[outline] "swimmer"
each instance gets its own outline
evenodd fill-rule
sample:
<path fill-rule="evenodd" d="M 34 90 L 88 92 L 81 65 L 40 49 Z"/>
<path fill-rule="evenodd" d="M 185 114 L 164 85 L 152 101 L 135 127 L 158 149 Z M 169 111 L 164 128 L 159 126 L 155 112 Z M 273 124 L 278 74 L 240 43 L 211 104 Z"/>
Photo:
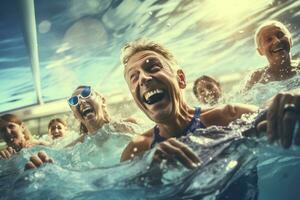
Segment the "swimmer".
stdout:
<path fill-rule="evenodd" d="M 66 134 L 68 127 L 67 129 L 67 125 L 66 121 L 60 118 L 55 118 L 51 120 L 50 121 L 48 125 L 48 134 L 52 140 L 59 139 L 59 138 L 63 138 Z"/>
<path fill-rule="evenodd" d="M 201 104 L 207 104 L 212 105 L 217 104 L 219 100 L 222 95 L 222 90 L 219 82 L 214 79 L 211 77 L 204 75 L 200 77 L 194 82 L 193 91 L 193 92 L 195 96 Z"/>
<path fill-rule="evenodd" d="M 0 117 L 0 134 L 1 138 L 5 141 L 7 145 L 6 149 L 0 151 L 0 158 L 3 159 L 8 159 L 14 154 L 20 151 L 21 149 L 26 148 L 32 147 L 36 145 L 50 145 L 47 142 L 34 139 L 31 134 L 29 130 L 26 126 L 16 115 L 10 114 L 6 114 Z"/>
<path fill-rule="evenodd" d="M 262 56 L 266 57 L 268 61 L 268 65 L 253 72 L 246 84 L 245 89 L 248 90 L 252 88 L 256 83 L 260 83 L 265 84 L 269 82 L 275 81 L 279 81 L 288 79 L 296 75 L 297 71 L 300 67 L 299 60 L 292 60 L 290 51 L 292 46 L 292 41 L 291 34 L 287 28 L 281 22 L 275 21 L 268 21 L 260 26 L 257 30 L 255 34 L 255 41 L 258 53 Z"/>
<path fill-rule="evenodd" d="M 89 86 L 80 86 L 76 88 L 72 95 L 68 100 L 69 105 L 75 117 L 80 123 L 80 132 L 81 136 L 76 140 L 67 146 L 72 146 L 77 143 L 83 141 L 86 135 L 90 135 L 94 134 L 105 125 L 111 125 L 115 132 L 130 133 L 134 133 L 134 130 L 132 126 L 129 126 L 130 123 L 138 123 L 134 119 L 130 118 L 120 121 L 113 121 L 110 116 L 107 110 L 106 105 L 106 99 L 100 94 L 94 90 Z"/>
<path fill-rule="evenodd" d="M 193 133 L 197 128 L 206 128 L 214 125 L 219 126 L 226 126 L 231 122 L 241 117 L 242 114 L 256 112 L 257 106 L 239 104 L 223 105 L 201 110 L 200 107 L 192 108 L 185 100 L 183 96 L 183 91 L 186 86 L 186 81 L 184 72 L 180 69 L 173 55 L 166 49 L 162 46 L 154 42 L 145 40 L 138 40 L 126 45 L 122 51 L 121 61 L 124 66 L 124 76 L 130 91 L 137 105 L 156 125 L 149 130 L 133 139 L 124 150 L 121 156 L 121 161 L 129 160 L 142 154 L 149 149 L 156 147 L 155 154 L 153 161 L 160 162 L 163 158 L 170 159 L 176 159 L 182 163 L 186 168 L 196 168 L 200 163 L 198 156 L 186 145 L 176 139 L 189 133 Z M 300 102 L 300 94 L 284 93 L 276 96 L 269 107 L 267 114 L 257 122 L 259 131 L 265 129 L 268 135 L 273 141 L 277 140 L 284 141 L 289 139 L 293 131 L 293 126 L 299 120 Z M 300 142 L 296 144 L 300 145 Z"/>

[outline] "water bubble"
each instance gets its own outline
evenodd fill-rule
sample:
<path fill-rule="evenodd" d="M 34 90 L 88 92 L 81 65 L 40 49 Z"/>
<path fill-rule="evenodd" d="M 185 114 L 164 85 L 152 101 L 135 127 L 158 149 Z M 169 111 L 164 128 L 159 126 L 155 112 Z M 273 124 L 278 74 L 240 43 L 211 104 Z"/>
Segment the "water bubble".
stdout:
<path fill-rule="evenodd" d="M 150 11 L 147 13 L 151 16 L 153 13 L 154 12 Z"/>
<path fill-rule="evenodd" d="M 138 148 L 136 146 L 133 150 L 133 152 L 137 152 Z"/>
<path fill-rule="evenodd" d="M 232 169 L 237 166 L 238 162 L 235 160 L 231 160 L 228 164 L 226 168 L 226 170 L 228 170 Z"/>
<path fill-rule="evenodd" d="M 210 162 L 212 159 L 212 157 L 209 157 Z"/>
<path fill-rule="evenodd" d="M 131 154 L 130 157 L 133 158 L 134 158 L 134 154 Z"/>

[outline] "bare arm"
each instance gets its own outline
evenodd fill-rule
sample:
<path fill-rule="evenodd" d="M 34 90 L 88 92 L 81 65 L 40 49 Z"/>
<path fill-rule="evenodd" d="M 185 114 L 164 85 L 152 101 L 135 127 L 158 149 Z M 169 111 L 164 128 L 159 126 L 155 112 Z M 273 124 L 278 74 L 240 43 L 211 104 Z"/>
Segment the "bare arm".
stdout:
<path fill-rule="evenodd" d="M 261 79 L 263 72 L 263 70 L 258 70 L 254 72 L 253 72 L 250 77 L 250 78 L 247 82 L 244 88 L 244 91 L 248 91 L 249 90 Z"/>
<path fill-rule="evenodd" d="M 208 111 L 203 113 L 201 116 L 201 120 L 204 124 L 207 127 L 215 125 L 218 126 L 226 126 L 231 122 L 239 118 L 244 114 L 249 113 L 254 113 L 258 109 L 257 107 L 253 105 L 239 104 L 226 104 L 228 105 L 224 105 L 218 106 Z"/>

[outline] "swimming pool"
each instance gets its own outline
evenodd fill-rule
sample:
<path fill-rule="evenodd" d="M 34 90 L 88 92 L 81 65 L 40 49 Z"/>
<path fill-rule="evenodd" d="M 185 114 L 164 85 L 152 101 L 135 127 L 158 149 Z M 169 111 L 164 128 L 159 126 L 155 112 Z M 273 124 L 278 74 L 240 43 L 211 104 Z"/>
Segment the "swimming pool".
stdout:
<path fill-rule="evenodd" d="M 254 116 L 245 116 L 240 120 L 234 123 L 228 128 L 211 127 L 206 130 L 200 130 L 195 134 L 181 139 L 197 152 L 202 161 L 201 166 L 195 170 L 187 170 L 178 163 L 174 166 L 162 163 L 158 172 L 150 167 L 153 150 L 147 153 L 143 157 L 132 162 L 119 163 L 120 155 L 124 147 L 131 139 L 128 135 L 110 132 L 105 128 L 93 136 L 87 138 L 83 144 L 77 144 L 74 148 L 62 150 L 38 146 L 30 149 L 22 150 L 19 156 L 15 156 L 9 161 L 0 161 L 1 170 L 0 187 L 1 199 L 139 199 L 227 199 L 234 199 L 225 193 L 233 184 L 240 183 L 239 179 L 244 176 L 251 178 L 245 182 L 254 185 L 245 199 L 249 199 L 256 192 L 259 199 L 296 199 L 299 194 L 298 185 L 299 181 L 300 149 L 296 147 L 286 150 L 280 148 L 276 145 L 270 145 L 265 137 L 259 138 L 249 138 L 241 137 L 240 133 L 250 126 Z M 45 150 L 55 160 L 55 164 L 47 164 L 39 169 L 24 171 L 23 167 L 28 157 L 41 149 Z M 299 80 L 299 76 L 285 82 L 277 82 L 278 88 L 292 84 L 295 80 Z M 271 90 L 265 97 L 273 95 Z M 265 87 L 269 87 L 268 83 Z M 252 92 L 255 92 L 255 87 Z M 254 178 L 251 177 L 254 173 Z"/>
<path fill-rule="evenodd" d="M 300 15 L 296 11 L 300 4 L 296 1 L 258 1 L 252 4 L 251 10 L 243 10 L 239 15 L 226 18 L 213 14 L 225 10 L 217 4 L 221 1 L 192 1 L 187 4 L 181 1 L 167 1 L 163 3 L 156 1 L 118 1 L 113 4 L 105 3 L 99 6 L 99 1 L 90 1 L 91 8 L 98 8 L 85 11 L 74 0 L 67 10 L 71 12 L 59 13 L 48 21 L 57 22 L 63 30 L 50 32 L 45 32 L 45 23 L 40 16 L 41 30 L 40 37 L 42 76 L 45 102 L 71 94 L 74 84 L 89 83 L 105 94 L 113 92 L 127 91 L 117 59 L 120 47 L 126 41 L 143 35 L 165 42 L 179 56 L 190 82 L 199 74 L 208 74 L 224 78 L 226 74 L 233 77 L 234 72 L 244 73 L 266 63 L 256 55 L 252 39 L 253 31 L 260 21 L 272 17 L 280 19 L 289 24 L 293 34 L 295 46 L 292 51 L 296 53 L 299 49 L 299 32 L 296 26 Z M 103 132 L 86 140 L 84 144 L 79 144 L 73 149 L 64 151 L 38 147 L 22 151 L 19 157 L 15 157 L 9 161 L 0 161 L 0 199 L 200 199 L 213 199 L 221 195 L 228 185 L 234 184 L 240 175 L 247 174 L 257 165 L 258 185 L 254 190 L 258 191 L 259 199 L 297 199 L 299 195 L 298 189 L 299 181 L 298 172 L 300 151 L 296 148 L 283 150 L 268 144 L 264 138 L 258 140 L 238 137 L 235 129 L 233 138 L 220 142 L 219 151 L 213 148 L 201 153 L 203 147 L 197 144 L 197 139 L 192 137 L 203 160 L 203 165 L 195 171 L 188 171 L 181 166 L 173 167 L 162 165 L 162 183 L 155 185 L 151 184 L 152 179 L 144 172 L 149 170 L 151 151 L 141 159 L 130 163 L 119 164 L 120 153 L 130 138 L 121 136 L 116 133 L 106 138 Z M 25 63 L 21 63 L 18 67 L 5 69 L 1 81 L 7 81 L 8 84 L 0 84 L 1 90 L 6 92 L 1 102 L 2 110 L 35 102 L 31 91 L 33 86 L 31 82 L 23 83 L 31 77 L 29 70 L 21 67 Z M 276 82 L 265 85 L 258 85 L 245 95 L 240 92 L 242 84 L 234 83 L 235 87 L 228 92 L 224 98 L 224 102 L 242 102 L 260 105 L 267 99 L 280 91 L 299 87 L 299 75 L 283 83 Z M 63 34 L 68 41 L 74 41 L 74 29 L 89 24 L 99 25 L 98 18 L 105 24 L 105 31 L 111 31 L 106 35 L 101 35 L 101 39 L 92 37 L 92 42 L 101 40 L 101 43 L 91 47 L 92 54 L 89 50 L 80 56 L 81 50 L 88 49 L 84 42 L 72 47 L 60 45 L 57 35 Z M 43 148 L 55 159 L 55 163 L 38 169 L 24 172 L 23 167 L 27 157 Z M 62 23 L 65 15 L 70 15 L 74 17 Z M 70 79 L 66 80 L 61 74 L 70 74 Z M 65 11 L 65 4 L 56 6 Z M 186 94 L 192 103 L 196 102 Z M 9 80 L 21 80 L 13 83 Z M 225 130 L 216 130 L 220 133 Z"/>

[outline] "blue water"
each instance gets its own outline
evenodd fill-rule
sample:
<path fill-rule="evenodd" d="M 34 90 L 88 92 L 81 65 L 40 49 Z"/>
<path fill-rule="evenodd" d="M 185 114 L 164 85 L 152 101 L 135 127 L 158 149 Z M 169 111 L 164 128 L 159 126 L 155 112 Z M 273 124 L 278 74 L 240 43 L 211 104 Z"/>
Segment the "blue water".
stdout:
<path fill-rule="evenodd" d="M 123 43 L 143 35 L 167 44 L 175 53 L 185 72 L 190 83 L 199 75 L 205 74 L 217 77 L 240 73 L 239 81 L 245 77 L 246 72 L 265 65 L 266 61 L 256 54 L 253 39 L 255 28 L 263 21 L 269 19 L 278 19 L 287 24 L 292 33 L 294 40 L 293 54 L 299 55 L 299 1 L 273 1 L 269 0 L 243 1 L 245 6 L 233 1 L 226 1 L 231 8 L 240 8 L 240 12 L 227 12 L 221 1 L 166 1 L 162 2 L 145 0 L 147 1 L 122 1 L 111 3 L 107 1 L 90 1 L 84 4 L 79 1 L 62 1 L 54 3 L 47 1 L 36 1 L 41 68 L 44 101 L 62 98 L 69 95 L 76 85 L 90 84 L 107 96 L 112 93 L 128 96 L 121 91 L 127 91 L 118 59 L 119 50 Z M 200 137 L 196 135 L 182 139 L 198 153 L 204 163 L 197 169 L 190 172 L 178 163 L 174 167 L 163 163 L 158 171 L 148 172 L 153 151 L 149 152 L 142 157 L 131 162 L 119 163 L 120 153 L 131 138 L 117 133 L 103 131 L 94 136 L 87 138 L 83 144 L 78 144 L 74 148 L 65 150 L 41 147 L 22 150 L 20 154 L 7 161 L 0 160 L 0 199 L 201 199 L 214 199 L 223 195 L 241 176 L 251 174 L 252 170 L 257 168 L 257 185 L 254 189 L 261 200 L 299 199 L 299 182 L 300 149 L 295 147 L 285 151 L 277 145 L 270 145 L 264 137 L 259 139 L 241 137 L 240 132 L 247 127 L 251 120 L 246 117 L 243 123 L 232 124 L 231 129 L 217 129 L 213 127 L 205 132 L 199 130 Z M 1 48 L 0 73 L 0 89 L 1 93 L 0 110 L 7 110 L 35 102 L 31 75 L 24 45 L 20 34 L 13 35 L 14 29 L 8 28 L 9 21 L 0 19 L 4 36 L 11 36 L 11 40 L 1 38 L 0 45 L 7 44 Z M 289 80 L 262 85 L 258 84 L 247 93 L 241 93 L 243 83 L 236 82 L 235 86 L 227 92 L 222 102 L 237 102 L 250 103 L 260 106 L 268 99 L 279 92 L 299 87 L 299 75 Z M 30 155 L 40 150 L 44 150 L 56 161 L 52 164 L 47 164 L 39 169 L 24 171 L 23 167 Z M 98 28 L 96 34 L 85 26 L 89 23 Z M 221 137 L 211 142 L 209 133 L 216 133 Z M 77 26 L 89 31 L 77 35 Z M 153 185 L 154 177 L 161 177 L 161 183 Z M 207 146 L 203 145 L 204 138 L 208 142 Z M 75 40 L 83 41 L 79 43 L 71 42 Z M 46 21 L 51 22 L 51 27 L 47 25 Z M 18 19 L 12 17 L 13 22 Z"/>
<path fill-rule="evenodd" d="M 300 165 L 300 148 L 294 146 L 288 150 L 284 150 L 278 144 L 270 145 L 265 137 L 257 138 L 242 137 L 241 133 L 249 128 L 256 115 L 244 116 L 226 128 L 212 127 L 204 130 L 200 129 L 194 134 L 180 139 L 191 147 L 201 158 L 202 164 L 195 170 L 187 170 L 180 163 L 176 162 L 171 165 L 163 162 L 159 167 L 154 168 L 150 167 L 154 150 L 149 151 L 142 157 L 130 162 L 119 163 L 120 154 L 131 138 L 130 135 L 116 133 L 105 127 L 95 135 L 87 138 L 84 143 L 78 144 L 73 148 L 65 149 L 44 147 L 40 146 L 23 150 L 9 161 L 0 161 L 0 199 L 124 199 L 241 199 L 240 197 L 232 198 L 233 191 L 241 190 L 241 183 L 247 183 L 250 187 L 247 195 L 242 199 L 251 199 L 256 194 L 260 200 L 270 199 L 275 200 L 297 199 L 300 194 L 298 189 L 300 177 L 299 169 Z M 52 164 L 47 164 L 38 169 L 24 171 L 23 167 L 28 157 L 39 150 L 44 150 L 56 161 Z M 280 85 L 288 86 L 295 80 L 291 79 L 290 81 L 273 83 L 281 90 Z M 265 94 L 265 98 L 272 96 L 271 92 Z M 256 88 L 249 92 L 254 93 Z M 230 188 L 236 186 L 236 190 Z M 242 178 L 245 181 L 239 182 Z M 269 87 L 268 83 L 265 87 Z"/>

